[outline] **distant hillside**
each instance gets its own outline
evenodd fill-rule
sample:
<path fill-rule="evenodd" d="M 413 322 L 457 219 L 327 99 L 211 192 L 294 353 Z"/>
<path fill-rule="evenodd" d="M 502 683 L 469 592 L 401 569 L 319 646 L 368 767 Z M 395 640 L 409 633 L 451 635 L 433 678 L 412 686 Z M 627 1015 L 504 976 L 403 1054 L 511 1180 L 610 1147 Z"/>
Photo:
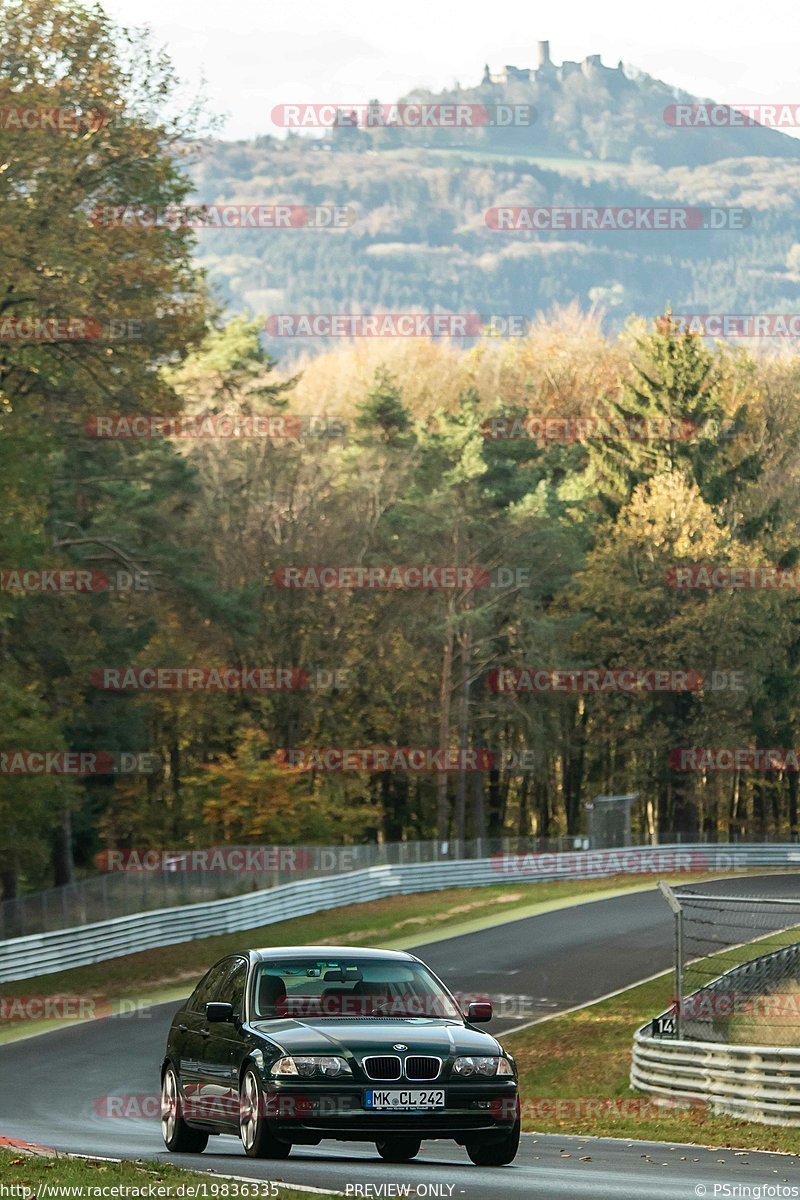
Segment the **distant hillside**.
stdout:
<path fill-rule="evenodd" d="M 555 67 L 541 46 L 539 67 L 486 72 L 478 87 L 438 93 L 414 92 L 403 101 L 533 104 L 537 118 L 533 125 L 504 129 L 335 128 L 320 139 L 262 137 L 253 142 L 204 142 L 193 171 L 201 202 L 347 204 L 357 215 L 351 228 L 337 231 L 283 230 L 202 231 L 197 251 L 222 301 L 233 310 L 267 314 L 283 312 L 361 312 L 414 309 L 531 315 L 571 301 L 603 307 L 612 326 L 633 311 L 652 316 L 669 300 L 676 310 L 738 312 L 795 311 L 799 298 L 797 235 L 800 142 L 776 130 L 759 128 L 676 129 L 663 120 L 666 106 L 697 99 L 630 70 L 604 67 L 597 57 Z M 744 231 L 500 233 L 486 226 L 485 211 L 497 205 L 617 206 L 654 204 L 744 206 L 752 219 Z M 290 347 L 277 341 L 269 347 L 283 358 Z"/>
<path fill-rule="evenodd" d="M 667 111 L 676 104 L 691 104 L 701 100 L 634 69 L 626 69 L 621 61 L 615 68 L 604 66 L 599 55 L 592 55 L 580 62 L 552 63 L 547 41 L 538 43 L 538 67 L 532 68 L 505 67 L 494 73 L 486 66 L 480 85 L 435 93 L 418 89 L 402 100 L 470 102 L 485 104 L 531 104 L 536 111 L 536 120 L 528 127 L 470 130 L 469 140 L 473 145 L 502 147 L 522 153 L 575 156 L 628 163 L 648 162 L 663 166 L 698 165 L 738 156 L 800 157 L 800 140 L 758 125 L 732 128 L 674 128 Z M 396 131 L 407 143 L 437 145 L 467 142 L 460 131 Z M 361 131 L 362 142 L 376 142 L 375 132 Z M 385 146 L 387 134 L 379 135 Z"/>

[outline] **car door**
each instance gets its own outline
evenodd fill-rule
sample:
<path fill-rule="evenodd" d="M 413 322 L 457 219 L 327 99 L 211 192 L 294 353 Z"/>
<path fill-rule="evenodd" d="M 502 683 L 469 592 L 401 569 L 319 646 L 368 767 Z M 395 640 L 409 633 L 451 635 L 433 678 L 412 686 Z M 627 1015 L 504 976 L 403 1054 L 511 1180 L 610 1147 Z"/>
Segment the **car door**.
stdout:
<path fill-rule="evenodd" d="M 238 1074 L 243 1042 L 240 1030 L 244 1012 L 244 999 L 249 965 L 246 959 L 238 957 L 227 961 L 225 975 L 217 986 L 215 994 L 206 998 L 206 1003 L 212 1001 L 232 1004 L 234 1020 L 230 1022 L 206 1023 L 208 1034 L 203 1049 L 203 1078 L 201 1087 L 204 1107 L 209 1109 L 215 1119 L 238 1127 Z"/>
<path fill-rule="evenodd" d="M 222 983 L 230 968 L 230 960 L 223 960 L 209 970 L 179 1015 L 175 1043 L 181 1084 L 191 1116 L 198 1116 L 205 1076 L 205 1057 L 206 1043 L 209 1038 L 209 1027 L 206 1019 L 205 1004 Z"/>

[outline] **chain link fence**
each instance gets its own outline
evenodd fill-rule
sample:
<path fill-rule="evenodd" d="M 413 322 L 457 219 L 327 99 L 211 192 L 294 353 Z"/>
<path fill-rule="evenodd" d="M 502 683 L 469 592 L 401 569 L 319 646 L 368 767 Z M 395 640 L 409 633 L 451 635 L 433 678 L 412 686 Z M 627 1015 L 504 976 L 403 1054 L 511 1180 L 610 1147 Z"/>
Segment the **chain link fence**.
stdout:
<path fill-rule="evenodd" d="M 681 1039 L 740 1045 L 800 1047 L 800 898 L 730 896 L 702 893 L 683 888 L 677 891 L 662 884 L 661 888 L 675 915 L 675 992 L 672 1009 L 654 1022 L 653 1034 Z"/>
<path fill-rule="evenodd" d="M 504 853 L 558 852 L 586 848 L 585 838 L 567 836 L 550 838 L 452 840 L 448 842 L 427 841 L 339 846 L 231 846 L 176 853 L 166 858 L 158 852 L 159 868 L 131 869 L 131 864 L 72 884 L 0 901 L 0 941 L 32 934 L 57 930 L 147 911 L 222 899 L 298 881 L 383 865 L 400 865 L 482 858 Z M 238 861 L 243 865 L 233 870 L 221 864 Z M 204 864 L 193 869 L 198 859 Z"/>
<path fill-rule="evenodd" d="M 15 899 L 0 901 L 0 940 L 63 929 L 146 911 L 227 898 L 299 880 L 315 878 L 382 865 L 399 865 L 484 858 L 504 854 L 547 854 L 628 845 L 634 847 L 651 846 L 769 844 L 769 839 L 731 839 L 711 834 L 663 834 L 657 839 L 627 832 L 621 839 L 616 823 L 602 817 L 590 836 L 513 837 L 441 842 L 433 840 L 339 846 L 248 846 L 179 851 L 161 862 L 159 869 L 116 869 L 65 886 L 22 895 Z M 276 863 L 261 870 L 245 865 L 245 869 L 225 870 L 215 865 L 215 855 L 229 862 L 238 851 L 249 862 Z M 202 856 L 205 866 L 191 870 L 192 856 Z"/>

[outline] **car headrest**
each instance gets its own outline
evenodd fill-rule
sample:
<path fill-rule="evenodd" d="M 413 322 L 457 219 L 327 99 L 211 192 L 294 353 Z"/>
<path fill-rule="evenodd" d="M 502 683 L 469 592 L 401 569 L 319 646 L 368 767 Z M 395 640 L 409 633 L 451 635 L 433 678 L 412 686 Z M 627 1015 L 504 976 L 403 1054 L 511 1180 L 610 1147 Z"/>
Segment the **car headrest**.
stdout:
<path fill-rule="evenodd" d="M 383 981 L 370 981 L 362 980 L 354 986 L 353 993 L 360 995 L 377 995 L 384 996 L 389 994 L 391 990 L 391 984 Z"/>
<path fill-rule="evenodd" d="M 261 977 L 259 983 L 257 1008 L 261 1015 L 272 1015 L 280 1008 L 286 1009 L 286 990 L 283 980 L 278 976 L 269 975 L 265 973 Z"/>

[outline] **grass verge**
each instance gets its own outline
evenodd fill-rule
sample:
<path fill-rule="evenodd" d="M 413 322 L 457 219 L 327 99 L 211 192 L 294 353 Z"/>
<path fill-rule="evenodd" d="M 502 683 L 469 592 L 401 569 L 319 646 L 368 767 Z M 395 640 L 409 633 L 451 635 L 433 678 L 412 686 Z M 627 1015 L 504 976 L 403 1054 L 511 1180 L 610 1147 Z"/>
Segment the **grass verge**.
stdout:
<path fill-rule="evenodd" d="M 180 999 L 186 995 L 209 966 L 226 954 L 248 946 L 325 945 L 380 946 L 389 949 L 403 949 L 469 933 L 581 903 L 655 888 L 654 875 L 624 875 L 595 879 L 524 883 L 513 881 L 477 888 L 459 888 L 397 896 L 325 911 L 256 928 L 153 949 L 47 975 L 0 984 L 0 1044 L 27 1035 L 48 1031 L 78 1019 L 135 1011 L 138 1006 Z M 47 1019 L 37 1018 L 30 998 L 44 998 L 52 1004 Z M 66 1020 L 60 1018 L 60 996 L 75 998 L 74 1010 Z M 668 881 L 684 884 L 714 877 L 708 874 L 683 874 Z"/>
<path fill-rule="evenodd" d="M 133 1009 L 137 1004 L 162 1002 L 186 996 L 207 967 L 226 954 L 246 946 L 325 945 L 379 946 L 398 949 L 470 932 L 590 900 L 653 888 L 653 878 L 627 875 L 598 879 L 522 884 L 506 883 L 479 888 L 460 888 L 398 896 L 325 911 L 256 928 L 153 949 L 47 975 L 0 984 L 0 1042 L 69 1023 L 58 1018 L 58 1004 L 46 1021 L 24 1017 L 30 998 L 68 996 L 83 999 L 83 1018 Z"/>
<path fill-rule="evenodd" d="M 661 1108 L 629 1086 L 633 1031 L 668 1007 L 674 993 L 672 973 L 633 987 L 609 999 L 548 1020 L 502 1039 L 515 1056 L 519 1067 L 524 1131 L 700 1144 L 718 1147 L 800 1153 L 800 1129 L 764 1126 L 716 1115 L 703 1107 L 670 1110 Z"/>
<path fill-rule="evenodd" d="M 0 1175 L 7 1189 L 12 1186 L 19 1190 L 4 1193 L 20 1200 L 34 1200 L 48 1196 L 47 1187 L 67 1187 L 143 1189 L 141 1195 L 146 1196 L 151 1185 L 159 1197 L 186 1200 L 192 1196 L 191 1187 L 204 1183 L 210 1188 L 209 1176 L 164 1164 L 139 1160 L 115 1162 L 101 1159 L 70 1158 L 62 1155 L 42 1157 L 14 1149 L 0 1148 Z M 214 1175 L 218 1197 L 234 1200 L 241 1196 L 256 1195 L 285 1195 L 288 1200 L 318 1200 L 321 1189 L 311 1190 L 280 1184 L 276 1187 L 263 1180 L 249 1180 L 249 1187 Z M 126 1195 L 135 1197 L 137 1193 L 131 1189 Z M 86 1192 L 87 1199 L 98 1193 Z"/>

